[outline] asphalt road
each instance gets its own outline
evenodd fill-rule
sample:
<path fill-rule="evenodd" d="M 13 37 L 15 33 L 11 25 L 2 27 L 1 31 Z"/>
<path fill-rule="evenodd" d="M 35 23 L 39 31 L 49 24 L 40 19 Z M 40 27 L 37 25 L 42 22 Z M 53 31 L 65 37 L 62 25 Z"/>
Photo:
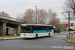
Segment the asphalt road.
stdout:
<path fill-rule="evenodd" d="M 9 49 L 16 50 L 75 50 L 75 44 L 64 41 L 66 40 L 63 39 L 67 36 L 64 34 L 57 34 L 59 35 L 55 35 L 52 37 L 47 37 L 35 39 L 23 39 L 9 40 L 0 40 L 0 49 L 6 49 L 11 50 Z"/>

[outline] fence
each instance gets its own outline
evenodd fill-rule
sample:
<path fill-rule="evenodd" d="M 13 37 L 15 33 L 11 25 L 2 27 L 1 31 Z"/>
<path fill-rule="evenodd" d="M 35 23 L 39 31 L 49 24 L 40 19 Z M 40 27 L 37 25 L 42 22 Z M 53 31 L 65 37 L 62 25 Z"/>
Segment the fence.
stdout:
<path fill-rule="evenodd" d="M 70 33 L 70 37 L 68 33 L 66 36 L 67 41 L 68 40 L 75 41 L 75 33 Z"/>

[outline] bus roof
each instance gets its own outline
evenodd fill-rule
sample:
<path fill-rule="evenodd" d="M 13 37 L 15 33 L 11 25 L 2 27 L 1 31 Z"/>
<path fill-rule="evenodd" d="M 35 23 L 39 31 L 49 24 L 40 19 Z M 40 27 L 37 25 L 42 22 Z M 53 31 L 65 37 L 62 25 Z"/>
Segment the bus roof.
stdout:
<path fill-rule="evenodd" d="M 52 25 L 41 24 L 20 24 L 23 25 L 34 25 L 45 26 L 54 26 Z"/>

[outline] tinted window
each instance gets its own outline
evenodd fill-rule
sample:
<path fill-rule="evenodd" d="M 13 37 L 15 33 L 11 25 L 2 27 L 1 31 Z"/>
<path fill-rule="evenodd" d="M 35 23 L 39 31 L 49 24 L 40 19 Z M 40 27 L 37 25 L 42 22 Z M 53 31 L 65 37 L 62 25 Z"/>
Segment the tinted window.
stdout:
<path fill-rule="evenodd" d="M 46 29 L 45 26 L 32 26 L 33 30 L 45 30 Z"/>
<path fill-rule="evenodd" d="M 52 30 L 53 28 L 53 26 L 34 26 L 36 25 L 32 26 L 33 30 Z"/>
<path fill-rule="evenodd" d="M 21 33 L 30 33 L 30 26 L 29 25 L 27 26 L 22 26 L 21 24 Z"/>

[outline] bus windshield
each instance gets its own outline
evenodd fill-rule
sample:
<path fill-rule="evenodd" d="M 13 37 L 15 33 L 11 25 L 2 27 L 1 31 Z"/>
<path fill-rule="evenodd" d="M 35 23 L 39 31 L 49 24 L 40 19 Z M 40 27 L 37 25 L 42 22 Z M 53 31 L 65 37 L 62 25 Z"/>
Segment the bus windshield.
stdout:
<path fill-rule="evenodd" d="M 25 26 L 22 25 L 21 28 L 21 33 L 30 33 L 31 31 L 30 30 L 30 26 L 29 25 Z"/>

